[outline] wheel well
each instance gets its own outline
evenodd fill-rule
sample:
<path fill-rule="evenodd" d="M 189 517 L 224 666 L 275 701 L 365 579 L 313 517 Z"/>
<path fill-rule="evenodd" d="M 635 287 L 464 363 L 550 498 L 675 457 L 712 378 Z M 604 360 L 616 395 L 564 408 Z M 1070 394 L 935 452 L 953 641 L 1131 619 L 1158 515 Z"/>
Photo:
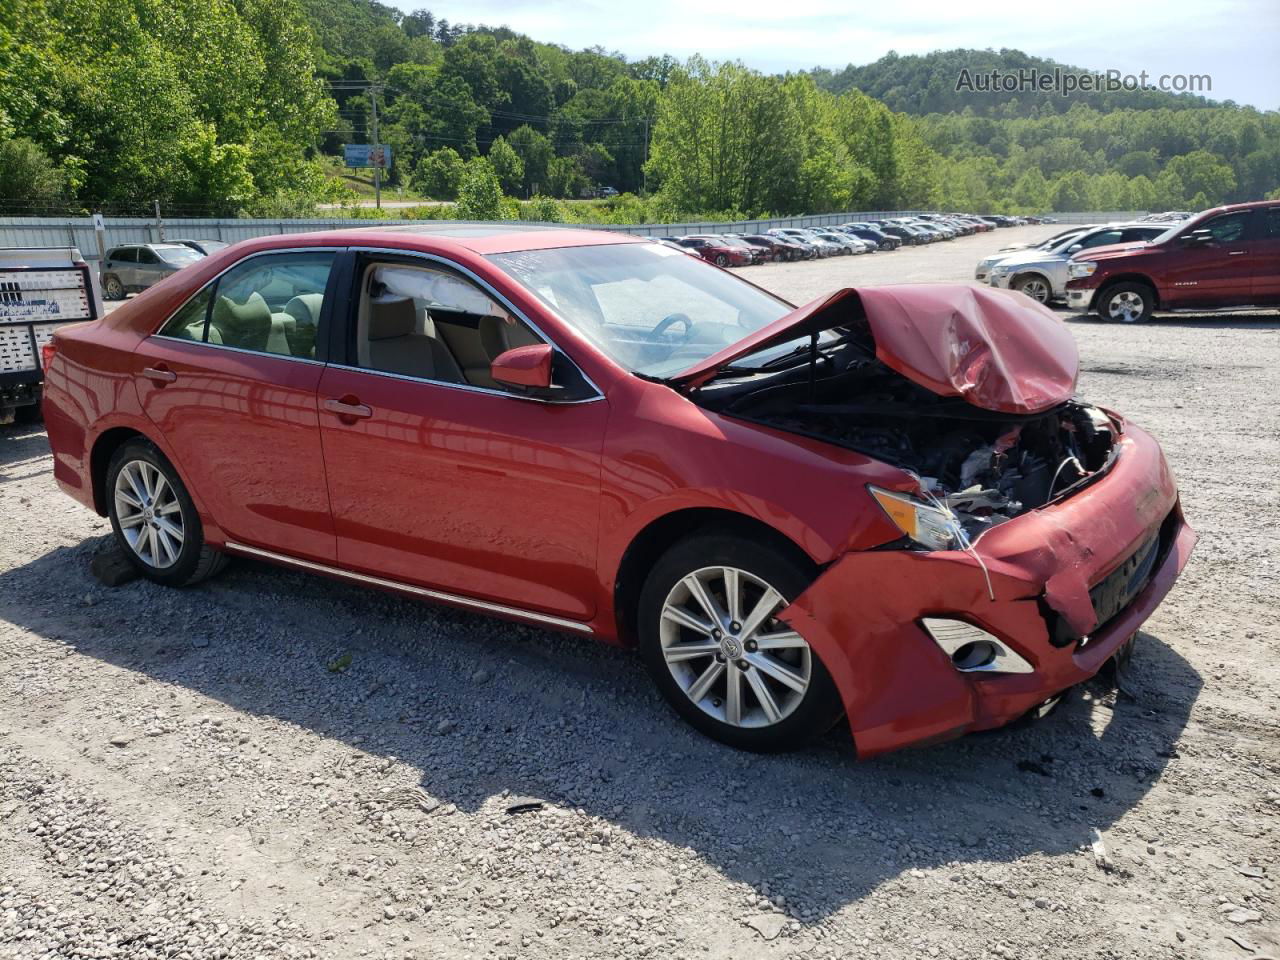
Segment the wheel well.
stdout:
<path fill-rule="evenodd" d="M 1099 287 L 1090 306 L 1096 309 L 1104 292 L 1115 285 L 1125 283 L 1133 283 L 1148 287 L 1152 292 L 1155 302 L 1155 307 L 1159 307 L 1160 298 L 1158 287 L 1147 276 L 1140 274 L 1122 274 L 1110 277 Z"/>
<path fill-rule="evenodd" d="M 731 533 L 760 540 L 791 557 L 816 577 L 820 568 L 795 542 L 774 528 L 752 517 L 731 511 L 713 508 L 691 508 L 670 513 L 652 522 L 637 534 L 624 553 L 614 583 L 615 614 L 619 639 L 626 645 L 634 645 L 637 639 L 636 624 L 637 607 L 646 576 L 663 553 L 677 542 L 691 536 L 710 532 Z"/>
<path fill-rule="evenodd" d="M 1048 278 L 1041 272 L 1037 270 L 1029 270 L 1021 273 L 1015 274 L 1010 283 L 1010 287 L 1025 279 L 1032 277 L 1036 277 L 1049 283 Z"/>
<path fill-rule="evenodd" d="M 125 443 L 134 438 L 146 438 L 139 431 L 121 427 L 107 430 L 95 441 L 90 460 L 92 490 L 95 511 L 101 516 L 107 516 L 105 488 L 107 468 L 115 451 Z"/>

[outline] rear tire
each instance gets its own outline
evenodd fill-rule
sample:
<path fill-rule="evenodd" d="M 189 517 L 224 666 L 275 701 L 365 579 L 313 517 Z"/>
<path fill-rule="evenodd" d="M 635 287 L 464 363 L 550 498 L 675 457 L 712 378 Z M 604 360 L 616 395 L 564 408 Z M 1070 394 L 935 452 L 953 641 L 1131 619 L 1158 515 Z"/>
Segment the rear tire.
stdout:
<path fill-rule="evenodd" d="M 1149 287 L 1141 283 L 1123 282 L 1105 288 L 1100 294 L 1097 301 L 1097 313 L 1104 320 L 1125 323 L 1140 323 L 1150 319 L 1156 306 L 1154 291 Z"/>
<path fill-rule="evenodd" d="M 105 494 L 109 518 L 119 546 L 142 576 L 162 585 L 179 587 L 195 584 L 220 572 L 229 561 L 226 555 L 204 544 L 202 527 L 194 503 L 173 466 L 153 444 L 143 439 L 135 439 L 124 444 L 113 454 L 107 470 Z"/>
<path fill-rule="evenodd" d="M 670 548 L 653 567 L 642 590 L 638 606 L 640 654 L 660 692 L 677 713 L 705 735 L 740 749 L 765 752 L 796 749 L 829 730 L 842 714 L 842 705 L 833 679 L 806 641 L 774 616 L 811 584 L 814 574 L 803 562 L 757 541 L 732 533 L 696 534 Z M 704 597 L 715 608 L 715 622 L 704 603 Z"/>
<path fill-rule="evenodd" d="M 125 299 L 126 295 L 125 289 L 121 281 L 115 275 L 109 275 L 103 278 L 103 294 L 105 299 L 110 300 L 120 300 Z"/>

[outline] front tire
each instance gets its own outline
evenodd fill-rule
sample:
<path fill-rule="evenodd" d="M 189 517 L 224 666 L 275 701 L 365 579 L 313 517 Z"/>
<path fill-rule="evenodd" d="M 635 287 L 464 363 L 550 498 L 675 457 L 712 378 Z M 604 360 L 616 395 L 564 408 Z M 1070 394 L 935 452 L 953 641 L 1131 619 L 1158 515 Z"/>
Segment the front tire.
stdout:
<path fill-rule="evenodd" d="M 1150 319 L 1155 308 L 1155 295 L 1152 289 L 1140 283 L 1119 283 L 1107 288 L 1099 295 L 1097 312 L 1102 319 L 1124 323 L 1140 323 Z"/>
<path fill-rule="evenodd" d="M 723 254 L 716 254 L 714 261 L 717 266 L 724 268 L 728 266 L 728 258 Z"/>
<path fill-rule="evenodd" d="M 1013 288 L 1041 304 L 1047 304 L 1051 299 L 1052 292 L 1049 282 L 1043 277 L 1037 274 L 1030 274 L 1019 278 L 1015 281 Z"/>
<path fill-rule="evenodd" d="M 775 616 L 810 584 L 813 574 L 798 560 L 750 539 L 732 534 L 701 534 L 676 544 L 655 564 L 640 595 L 638 618 L 641 656 L 661 693 L 680 715 L 703 734 L 740 749 L 763 752 L 796 749 L 830 729 L 843 711 L 832 677 L 804 639 Z"/>
<path fill-rule="evenodd" d="M 216 574 L 226 565 L 227 556 L 205 545 L 200 521 L 195 505 L 173 466 L 154 445 L 144 439 L 127 442 L 115 452 L 108 467 L 105 490 L 110 521 L 119 546 L 141 575 L 157 583 L 177 587 L 191 585 Z"/>

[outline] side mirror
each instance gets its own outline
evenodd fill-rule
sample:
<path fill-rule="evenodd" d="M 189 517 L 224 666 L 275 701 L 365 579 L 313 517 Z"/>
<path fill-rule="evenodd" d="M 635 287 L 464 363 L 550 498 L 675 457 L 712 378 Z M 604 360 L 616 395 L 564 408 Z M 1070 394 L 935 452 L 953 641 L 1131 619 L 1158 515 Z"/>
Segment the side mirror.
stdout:
<path fill-rule="evenodd" d="M 553 349 L 550 344 L 540 343 L 510 349 L 502 353 L 492 361 L 490 370 L 492 378 L 499 383 L 526 388 L 549 389 L 552 384 L 552 369 Z"/>
<path fill-rule="evenodd" d="M 1204 246 L 1214 243 L 1214 238 L 1212 232 L 1206 228 L 1201 228 L 1190 232 L 1182 236 L 1183 243 L 1190 246 Z"/>
<path fill-rule="evenodd" d="M 1083 245 L 1078 243 L 1077 243 L 1070 246 L 1067 250 L 1067 254 L 1073 254 L 1083 249 Z"/>

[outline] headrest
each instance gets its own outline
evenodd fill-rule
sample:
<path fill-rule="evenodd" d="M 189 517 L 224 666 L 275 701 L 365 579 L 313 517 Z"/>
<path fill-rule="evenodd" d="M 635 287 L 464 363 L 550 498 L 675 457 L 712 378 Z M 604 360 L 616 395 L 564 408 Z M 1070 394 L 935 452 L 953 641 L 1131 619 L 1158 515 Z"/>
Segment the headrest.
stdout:
<path fill-rule="evenodd" d="M 218 296 L 212 312 L 211 325 L 221 332 L 223 343 L 250 349 L 262 349 L 271 331 L 272 319 L 270 308 L 261 295 L 254 290 L 242 305 L 225 296 Z"/>
<path fill-rule="evenodd" d="M 413 334 L 416 323 L 416 308 L 413 300 L 406 298 L 371 301 L 369 305 L 369 323 L 368 340 L 373 341 L 395 338 Z"/>
<path fill-rule="evenodd" d="M 295 296 L 287 302 L 284 308 L 284 312 L 292 317 L 300 324 L 317 326 L 324 294 L 320 292 Z"/>

